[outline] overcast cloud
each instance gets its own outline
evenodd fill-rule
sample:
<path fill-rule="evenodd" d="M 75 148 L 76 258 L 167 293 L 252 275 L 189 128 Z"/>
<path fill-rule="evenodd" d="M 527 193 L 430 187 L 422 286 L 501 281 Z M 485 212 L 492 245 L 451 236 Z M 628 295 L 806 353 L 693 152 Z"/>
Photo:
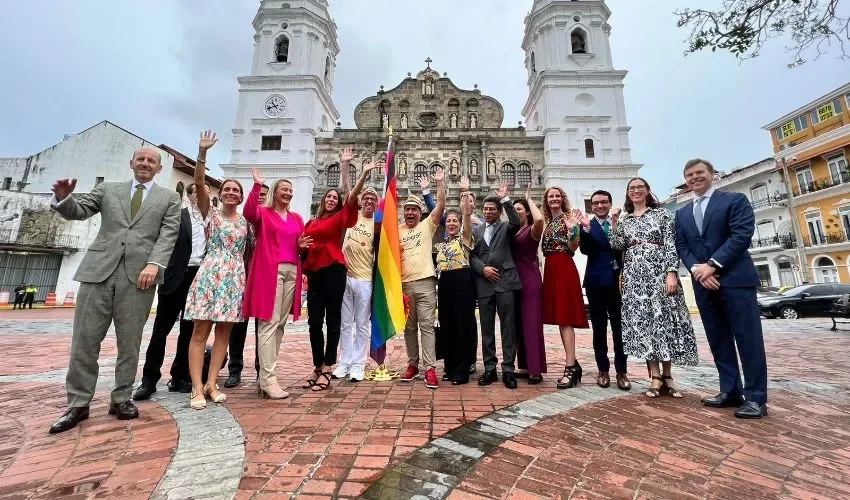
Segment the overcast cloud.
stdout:
<path fill-rule="evenodd" d="M 259 2 L 250 0 L 187 0 L 136 2 L 118 0 L 13 0 L 3 3 L 0 42 L 0 156 L 28 156 L 54 144 L 65 134 L 76 133 L 106 118 L 155 143 L 166 143 L 193 157 L 199 130 L 212 128 L 223 138 L 211 155 L 211 165 L 228 162 L 237 101 L 236 77 L 250 73 L 253 41 L 252 21 Z M 657 193 L 665 195 L 679 182 L 682 163 L 696 155 L 712 160 L 719 169 L 730 170 L 772 155 L 770 138 L 763 125 L 849 80 L 850 66 L 828 55 L 794 70 L 785 68 L 789 59 L 780 40 L 770 46 L 760 58 L 740 64 L 729 54 L 712 52 L 683 57 L 685 32 L 676 28 L 673 10 L 679 6 L 717 5 L 711 0 L 610 0 L 614 66 L 630 71 L 624 87 L 634 160 L 645 165 L 642 172 Z M 530 0 L 404 0 L 330 0 L 330 10 L 337 24 L 340 47 L 334 97 L 344 127 L 353 127 L 353 109 L 362 99 L 375 94 L 381 84 L 392 89 L 408 74 L 421 70 L 427 56 L 462 89 L 478 84 L 482 92 L 499 100 L 505 109 L 505 127 L 515 127 L 528 94 L 521 42 Z"/>

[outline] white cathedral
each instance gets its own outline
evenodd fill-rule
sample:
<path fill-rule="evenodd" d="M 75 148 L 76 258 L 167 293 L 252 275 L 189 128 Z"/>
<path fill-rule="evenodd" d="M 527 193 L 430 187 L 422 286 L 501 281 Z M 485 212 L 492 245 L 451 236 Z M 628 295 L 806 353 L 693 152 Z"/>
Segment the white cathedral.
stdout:
<path fill-rule="evenodd" d="M 457 203 L 457 181 L 462 174 L 471 177 L 473 190 L 488 194 L 498 182 L 509 182 L 520 188 L 529 183 L 538 201 L 545 188 L 556 185 L 564 188 L 574 206 L 588 210 L 591 192 L 602 188 L 613 193 L 615 206 L 622 203 L 627 181 L 638 173 L 640 166 L 632 161 L 623 91 L 626 71 L 614 69 L 609 41 L 611 12 L 603 0 L 535 0 L 525 20 L 524 61 L 515 61 L 526 66 L 529 94 L 522 113 L 526 124 L 503 128 L 503 110 L 498 101 L 477 89 L 460 89 L 431 66 L 431 60 L 416 76 L 409 74 L 395 87 L 367 97 L 354 108 L 355 129 L 342 129 L 339 124 L 339 112 L 333 100 L 336 63 L 340 48 L 327 0 L 263 0 L 253 21 L 255 42 L 251 75 L 239 78 L 239 97 L 231 161 L 221 166 L 225 176 L 250 181 L 250 167 L 259 166 L 267 179 L 289 178 L 294 184 L 294 209 L 307 217 L 326 188 L 339 186 L 338 149 L 353 144 L 359 155 L 350 174 L 356 177 L 359 164 L 382 157 L 387 145 L 387 130 L 390 126 L 402 141 L 396 151 L 400 198 L 418 190 L 418 178 L 440 165 L 448 172 L 449 204 Z M 383 175 L 373 176 L 370 184 L 381 187 Z"/>

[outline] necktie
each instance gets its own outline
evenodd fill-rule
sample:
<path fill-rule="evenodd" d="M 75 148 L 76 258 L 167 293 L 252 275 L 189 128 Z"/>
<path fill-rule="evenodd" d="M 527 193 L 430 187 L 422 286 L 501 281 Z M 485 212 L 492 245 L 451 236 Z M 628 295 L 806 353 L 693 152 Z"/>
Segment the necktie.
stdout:
<path fill-rule="evenodd" d="M 695 200 L 694 205 L 694 217 L 697 228 L 700 235 L 702 235 L 703 227 L 703 215 L 702 204 L 705 198 L 701 196 Z"/>
<path fill-rule="evenodd" d="M 131 222 L 135 217 L 142 204 L 143 198 L 143 194 L 145 187 L 143 184 L 138 184 L 132 198 L 130 207 L 131 211 Z"/>
<path fill-rule="evenodd" d="M 494 230 L 494 226 L 490 224 L 489 224 L 485 227 L 485 231 L 484 238 L 485 236 L 485 241 L 489 247 L 489 245 L 492 240 Z"/>
<path fill-rule="evenodd" d="M 608 220 L 604 220 L 602 224 L 602 227 L 606 236 L 610 235 L 609 234 L 610 228 L 610 224 Z"/>

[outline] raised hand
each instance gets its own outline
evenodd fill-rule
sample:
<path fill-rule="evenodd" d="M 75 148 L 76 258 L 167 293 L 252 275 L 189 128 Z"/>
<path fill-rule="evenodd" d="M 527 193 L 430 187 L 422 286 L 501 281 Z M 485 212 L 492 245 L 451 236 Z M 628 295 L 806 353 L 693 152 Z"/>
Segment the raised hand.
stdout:
<path fill-rule="evenodd" d="M 501 182 L 497 191 L 497 196 L 501 199 L 502 199 L 508 195 L 509 186 L 508 183 L 503 182 L 502 184 Z"/>
<path fill-rule="evenodd" d="M 426 176 L 424 175 L 419 177 L 419 185 L 422 190 L 424 190 L 429 189 L 430 185 L 430 179 Z"/>
<path fill-rule="evenodd" d="M 379 167 L 380 163 L 373 161 L 364 165 L 363 168 L 362 175 L 366 176 L 367 179 L 371 172 L 371 171 Z"/>
<path fill-rule="evenodd" d="M 579 211 L 579 221 L 583 227 L 589 227 L 590 225 L 590 221 L 586 213 Z"/>
<path fill-rule="evenodd" d="M 617 208 L 611 211 L 611 217 L 614 222 L 617 222 L 620 216 L 622 211 L 620 208 Z"/>
<path fill-rule="evenodd" d="M 344 148 L 342 152 L 340 154 L 340 162 L 343 163 L 348 163 L 352 161 L 354 157 L 354 152 L 352 148 L 348 147 L 349 148 Z"/>
<path fill-rule="evenodd" d="M 56 181 L 51 188 L 58 201 L 62 200 L 73 193 L 77 183 L 77 179 L 69 179 L 65 178 Z"/>
<path fill-rule="evenodd" d="M 531 184 L 529 183 L 527 184 L 526 185 L 525 198 L 527 201 L 531 201 Z"/>
<path fill-rule="evenodd" d="M 436 183 L 441 183 L 444 181 L 445 177 L 445 172 L 443 168 L 441 167 L 437 167 L 433 176 L 433 180 L 434 179 Z"/>
<path fill-rule="evenodd" d="M 463 215 L 472 215 L 474 207 L 473 198 L 468 194 L 462 196 L 461 203 L 461 207 Z"/>
<path fill-rule="evenodd" d="M 264 178 L 262 174 L 259 169 L 260 168 L 254 167 L 253 166 L 252 171 L 253 180 L 255 184 L 264 184 Z"/>
<path fill-rule="evenodd" d="M 470 182 L 468 177 L 466 176 L 462 176 L 460 180 L 459 186 L 462 193 L 463 192 L 469 191 L 470 187 Z"/>
<path fill-rule="evenodd" d="M 212 148 L 218 141 L 215 133 L 209 130 L 200 133 L 199 146 L 199 150 L 206 151 Z"/>

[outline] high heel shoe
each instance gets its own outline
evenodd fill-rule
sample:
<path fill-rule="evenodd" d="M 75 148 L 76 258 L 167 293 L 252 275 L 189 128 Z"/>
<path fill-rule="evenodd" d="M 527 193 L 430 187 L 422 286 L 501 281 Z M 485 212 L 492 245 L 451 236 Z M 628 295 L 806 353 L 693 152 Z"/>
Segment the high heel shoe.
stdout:
<path fill-rule="evenodd" d="M 219 386 L 215 383 L 214 385 L 208 386 L 204 388 L 204 392 L 205 396 L 209 397 L 214 403 L 221 404 L 227 400 L 227 396 L 219 390 Z M 213 391 L 215 391 L 219 394 L 213 396 Z"/>
<path fill-rule="evenodd" d="M 194 409 L 199 410 L 205 409 L 207 405 L 206 400 L 204 395 L 200 395 L 193 389 L 190 395 L 190 407 Z M 201 397 L 202 398 L 199 400 L 195 398 Z"/>
<path fill-rule="evenodd" d="M 571 388 L 575 387 L 580 383 L 582 376 L 582 369 L 577 360 L 573 366 L 565 366 L 563 377 L 557 382 L 557 388 L 562 389 Z"/>
<path fill-rule="evenodd" d="M 258 394 L 265 399 L 284 399 L 288 397 L 289 393 L 285 391 L 276 383 L 274 385 L 267 387 L 261 387 L 258 383 L 257 390 Z"/>

